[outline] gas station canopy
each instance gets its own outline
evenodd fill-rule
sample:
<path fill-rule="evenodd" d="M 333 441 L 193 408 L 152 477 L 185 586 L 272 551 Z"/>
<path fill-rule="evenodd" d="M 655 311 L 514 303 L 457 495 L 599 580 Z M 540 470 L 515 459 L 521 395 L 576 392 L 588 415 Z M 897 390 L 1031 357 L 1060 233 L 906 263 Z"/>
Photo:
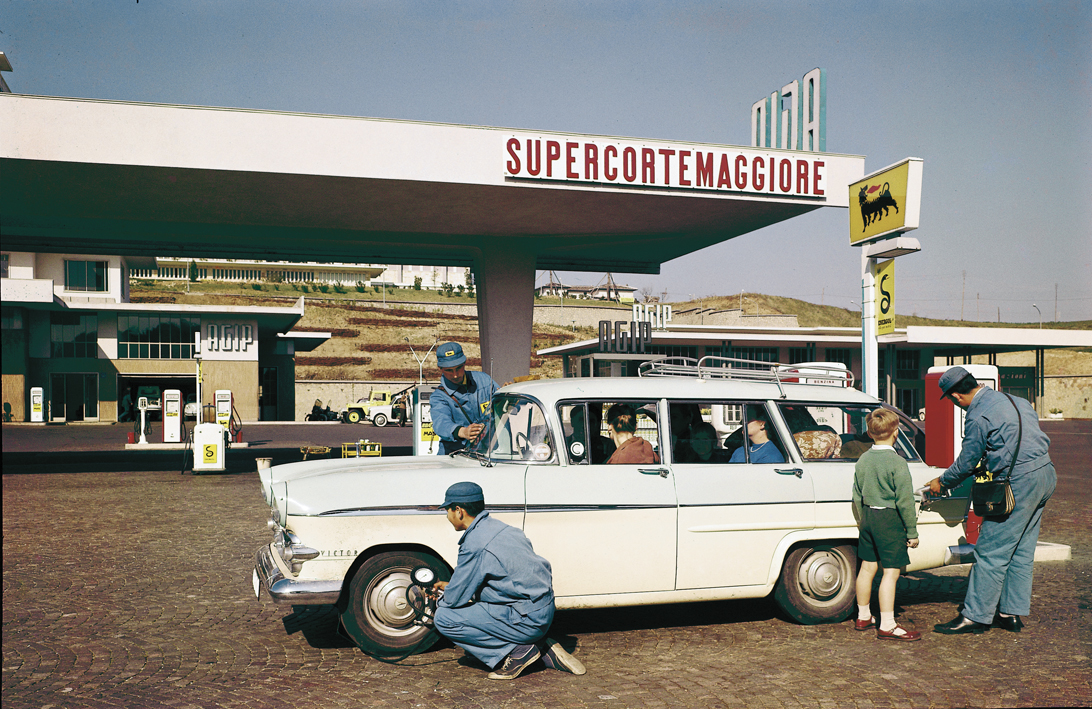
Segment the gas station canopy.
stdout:
<path fill-rule="evenodd" d="M 0 93 L 0 218 L 6 250 L 38 252 L 420 264 L 471 266 L 477 275 L 483 362 L 492 358 L 498 380 L 527 373 L 535 269 L 551 269 L 656 273 L 665 261 L 824 206 L 849 207 L 847 185 L 863 175 L 864 157 L 821 153 L 364 118 L 16 95 Z"/>

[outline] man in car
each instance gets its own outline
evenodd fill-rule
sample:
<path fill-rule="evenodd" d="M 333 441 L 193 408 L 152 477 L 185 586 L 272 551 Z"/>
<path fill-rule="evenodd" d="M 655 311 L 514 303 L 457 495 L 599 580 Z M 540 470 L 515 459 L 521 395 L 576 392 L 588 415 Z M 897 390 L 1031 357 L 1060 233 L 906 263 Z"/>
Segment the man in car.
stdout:
<path fill-rule="evenodd" d="M 465 367 L 466 357 L 460 345 L 452 341 L 439 346 L 436 351 L 437 362 L 441 375 L 441 383 L 430 395 L 430 406 L 433 428 L 441 443 L 441 454 L 450 454 L 462 449 L 478 438 L 490 417 L 490 402 L 498 387 L 495 381 L 483 372 L 466 371 Z"/>
<path fill-rule="evenodd" d="M 983 387 L 966 369 L 957 366 L 946 370 L 939 380 L 942 395 L 966 411 L 962 449 L 958 458 L 942 475 L 930 482 L 930 490 L 938 495 L 943 489 L 957 486 L 970 476 L 983 454 L 989 471 L 1005 476 L 1015 456 L 1010 481 L 1015 506 L 1010 515 L 983 520 L 974 554 L 976 563 L 972 566 L 962 612 L 952 620 L 935 626 L 935 631 L 942 634 L 983 633 L 994 624 L 1011 632 L 1020 632 L 1023 626 L 1020 616 L 1030 613 L 1034 554 L 1038 539 L 1043 511 L 1056 486 L 1056 472 L 1048 454 L 1049 438 L 1040 430 L 1037 414 L 1027 401 Z"/>
<path fill-rule="evenodd" d="M 433 589 L 444 592 L 437 604 L 433 625 L 437 631 L 493 669 L 487 678 L 497 680 L 513 680 L 540 657 L 548 667 L 573 674 L 585 674 L 584 666 L 553 640 L 545 637 L 555 613 L 551 565 L 535 553 L 530 542 L 522 531 L 493 518 L 486 512 L 483 489 L 474 482 L 459 482 L 448 487 L 441 509 L 446 509 L 448 520 L 456 531 L 461 531 L 457 564 L 449 582 L 437 581 Z"/>

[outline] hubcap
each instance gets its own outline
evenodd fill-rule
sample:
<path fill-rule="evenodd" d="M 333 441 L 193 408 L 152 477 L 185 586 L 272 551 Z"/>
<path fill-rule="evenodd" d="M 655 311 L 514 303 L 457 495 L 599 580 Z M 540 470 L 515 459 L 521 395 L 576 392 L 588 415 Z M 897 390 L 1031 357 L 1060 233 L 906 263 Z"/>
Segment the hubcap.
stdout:
<path fill-rule="evenodd" d="M 384 631 L 391 634 L 405 634 L 416 630 L 412 624 L 413 612 L 406 600 L 406 590 L 411 583 L 408 569 L 392 569 L 385 575 L 374 579 L 368 589 L 365 599 L 365 612 L 373 625 L 384 626 Z"/>
<path fill-rule="evenodd" d="M 819 551 L 806 558 L 802 566 L 800 575 L 804 591 L 810 596 L 822 600 L 828 599 L 836 595 L 845 584 L 845 572 L 840 558 L 831 551 Z"/>

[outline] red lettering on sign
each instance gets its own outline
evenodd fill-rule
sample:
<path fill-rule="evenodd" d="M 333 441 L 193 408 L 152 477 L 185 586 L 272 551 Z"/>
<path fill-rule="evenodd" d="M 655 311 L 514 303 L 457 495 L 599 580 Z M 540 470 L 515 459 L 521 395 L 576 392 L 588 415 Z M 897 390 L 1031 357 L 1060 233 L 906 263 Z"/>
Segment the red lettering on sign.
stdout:
<path fill-rule="evenodd" d="M 796 160 L 796 170 L 797 174 L 796 181 L 796 193 L 802 195 L 808 194 L 809 188 L 809 165 L 807 161 L 803 160 Z"/>
<path fill-rule="evenodd" d="M 747 164 L 747 158 L 743 155 L 737 155 L 735 161 L 735 169 L 736 173 L 735 178 L 735 182 L 737 189 L 744 190 L 747 186 L 747 174 L 746 170 Z"/>
<path fill-rule="evenodd" d="M 541 140 L 534 140 L 534 149 L 532 153 L 532 143 L 531 139 L 527 139 L 527 173 L 533 176 L 537 176 L 540 174 L 542 165 L 541 148 Z"/>
<path fill-rule="evenodd" d="M 696 181 L 698 187 L 713 187 L 713 153 L 703 153 L 699 151 L 695 154 L 696 168 Z"/>
<path fill-rule="evenodd" d="M 769 190 L 774 193 L 775 187 L 775 169 L 777 161 L 775 157 L 770 157 L 769 164 L 769 183 L 770 185 Z"/>
<path fill-rule="evenodd" d="M 508 172 L 514 175 L 519 174 L 521 167 L 519 156 L 516 154 L 520 147 L 519 139 L 511 138 L 507 141 L 507 149 L 512 159 L 508 161 L 507 166 Z"/>
<path fill-rule="evenodd" d="M 546 146 L 546 177 L 552 177 L 552 163 L 559 158 L 561 153 L 560 148 L 560 144 L 556 141 L 547 141 Z"/>
<path fill-rule="evenodd" d="M 649 148 L 642 148 L 642 182 L 646 184 L 650 182 L 655 183 L 655 164 L 654 166 L 655 153 L 653 149 Z"/>
<path fill-rule="evenodd" d="M 587 143 L 585 146 L 585 179 L 594 180 L 599 180 L 598 147 L 593 143 Z"/>
<path fill-rule="evenodd" d="M 786 193 L 790 192 L 792 188 L 793 177 L 792 172 L 792 162 L 786 158 L 779 161 L 779 187 L 782 193 Z"/>
<path fill-rule="evenodd" d="M 617 157 L 617 147 L 608 145 L 603 152 L 603 170 L 605 179 L 612 181 L 617 180 L 617 169 L 610 166 L 610 161 L 611 157 Z"/>
<path fill-rule="evenodd" d="M 579 143 L 571 142 L 566 142 L 566 177 L 569 179 L 578 179 L 580 174 L 573 169 L 576 158 L 573 153 L 574 149 L 579 148 Z"/>
<path fill-rule="evenodd" d="M 753 157 L 752 166 L 752 183 L 755 190 L 760 191 L 764 188 L 765 182 L 765 177 L 761 170 L 765 167 L 765 162 L 763 158 L 759 156 Z"/>
<path fill-rule="evenodd" d="M 825 194 L 824 190 L 818 185 L 824 176 L 820 174 L 820 168 L 825 167 L 825 162 L 821 161 L 815 161 L 813 168 L 813 189 L 812 193 L 815 195 L 820 196 Z"/>
<path fill-rule="evenodd" d="M 637 167 L 636 152 L 634 148 L 628 147 L 623 150 L 623 177 L 628 182 L 634 182 L 637 175 Z"/>
<path fill-rule="evenodd" d="M 670 172 L 669 168 L 670 162 L 669 160 L 670 156 L 674 155 L 676 151 L 672 149 L 659 149 L 658 151 L 664 158 L 664 165 L 665 185 L 670 185 Z"/>
<path fill-rule="evenodd" d="M 691 155 L 691 151 L 685 151 L 679 150 L 679 171 L 678 169 L 679 178 L 678 183 L 683 186 L 691 186 L 691 181 L 686 176 L 686 172 L 689 168 L 689 165 L 683 159 Z"/>

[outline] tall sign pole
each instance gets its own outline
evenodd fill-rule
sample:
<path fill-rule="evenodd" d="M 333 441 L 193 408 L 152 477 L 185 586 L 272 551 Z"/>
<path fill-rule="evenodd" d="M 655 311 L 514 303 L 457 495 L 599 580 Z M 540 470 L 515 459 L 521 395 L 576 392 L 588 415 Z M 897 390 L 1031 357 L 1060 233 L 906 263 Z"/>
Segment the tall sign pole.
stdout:
<path fill-rule="evenodd" d="M 861 264 L 862 292 L 861 307 L 862 329 L 862 376 L 864 392 L 879 398 L 878 335 L 894 331 L 893 289 L 879 294 L 887 299 L 881 306 L 883 323 L 877 319 L 877 261 L 920 251 L 920 242 L 903 234 L 918 227 L 920 211 L 923 162 L 920 158 L 906 158 L 900 162 L 866 176 L 861 180 L 849 186 L 850 195 L 849 226 L 851 245 L 861 247 Z M 893 262 L 886 262 L 880 268 L 893 283 Z M 890 400 L 890 391 L 885 396 Z"/>

